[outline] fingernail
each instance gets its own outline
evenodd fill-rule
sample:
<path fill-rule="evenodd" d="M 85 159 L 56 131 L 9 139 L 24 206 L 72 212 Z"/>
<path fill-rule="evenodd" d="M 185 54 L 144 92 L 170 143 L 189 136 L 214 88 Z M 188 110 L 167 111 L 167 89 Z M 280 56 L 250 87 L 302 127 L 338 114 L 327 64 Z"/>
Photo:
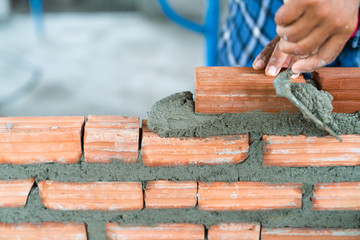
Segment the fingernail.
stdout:
<path fill-rule="evenodd" d="M 268 70 L 268 74 L 272 76 L 276 76 L 276 74 L 277 70 L 275 66 L 270 66 Z"/>
<path fill-rule="evenodd" d="M 290 77 L 293 78 L 298 78 L 300 74 L 298 73 L 296 74 L 294 74 Z"/>
<path fill-rule="evenodd" d="M 256 61 L 254 65 L 255 68 L 257 69 L 261 69 L 265 66 L 265 62 L 263 60 L 259 59 L 257 60 Z"/>

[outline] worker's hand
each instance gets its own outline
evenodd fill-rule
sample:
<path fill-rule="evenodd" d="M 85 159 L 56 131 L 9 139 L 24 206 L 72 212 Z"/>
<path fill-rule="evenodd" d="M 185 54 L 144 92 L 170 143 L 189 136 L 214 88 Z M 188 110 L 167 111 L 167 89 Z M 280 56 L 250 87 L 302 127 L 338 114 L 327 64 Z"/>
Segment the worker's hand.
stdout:
<path fill-rule="evenodd" d="M 253 63 L 253 68 L 257 70 L 260 70 L 265 68 L 265 71 L 266 75 L 271 76 L 275 76 L 280 72 L 281 68 L 288 68 L 291 64 L 297 60 L 297 58 L 287 54 L 283 52 L 279 49 L 279 43 L 280 39 L 277 35 L 261 52 L 256 58 L 254 62 Z"/>
<path fill-rule="evenodd" d="M 279 48 L 283 52 L 292 55 L 299 56 L 303 58 L 293 64 L 292 69 L 295 73 L 306 72 L 310 72 L 331 62 L 339 55 L 350 36 L 354 32 L 357 25 L 358 18 L 359 0 L 289 0 L 276 12 L 275 21 L 277 25 L 277 32 L 280 39 L 279 43 Z"/>
<path fill-rule="evenodd" d="M 269 43 L 257 57 L 253 64 L 254 69 L 265 69 L 266 74 L 270 76 L 276 76 L 282 67 L 287 67 L 291 63 L 292 69 L 295 73 L 310 72 L 331 62 L 338 56 L 347 41 L 357 26 L 358 16 L 359 0 L 346 0 L 342 1 L 334 0 L 288 0 L 276 13 L 275 20 L 277 27 L 278 36 Z M 289 56 L 299 56 L 300 60 L 293 58 Z"/>

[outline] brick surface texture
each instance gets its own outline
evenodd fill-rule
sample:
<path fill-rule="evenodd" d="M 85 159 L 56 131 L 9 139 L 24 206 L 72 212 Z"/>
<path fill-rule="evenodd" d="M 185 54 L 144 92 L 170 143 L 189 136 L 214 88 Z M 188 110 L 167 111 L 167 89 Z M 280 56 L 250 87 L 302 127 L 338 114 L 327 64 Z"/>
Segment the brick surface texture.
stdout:
<path fill-rule="evenodd" d="M 162 224 L 158 224 L 155 226 L 122 226 L 119 224 L 108 223 L 106 226 L 106 234 L 108 239 L 111 240 L 125 239 L 142 240 L 169 239 L 167 240 L 203 240 L 205 237 L 205 233 L 204 226 L 197 224 L 192 224 L 186 223 L 180 224 L 174 223 Z"/>
<path fill-rule="evenodd" d="M 208 183 L 200 182 L 198 189 L 198 202 L 200 210 L 215 211 L 242 210 L 267 210 L 287 208 L 301 208 L 302 192 L 302 185 L 295 183 L 276 184 L 255 182 L 232 182 L 234 183 L 216 182 Z"/>
<path fill-rule="evenodd" d="M 197 183 L 194 181 L 183 181 L 179 182 L 175 181 L 163 181 L 151 181 L 147 183 L 145 193 L 145 207 L 158 209 L 159 208 L 191 208 L 196 206 L 197 200 Z"/>
<path fill-rule="evenodd" d="M 259 240 L 260 238 L 260 224 L 258 223 L 223 223 L 211 226 L 210 227 L 208 233 L 208 240 Z"/>
<path fill-rule="evenodd" d="M 84 147 L 85 162 L 102 162 L 107 163 L 111 161 L 112 159 L 119 160 L 126 162 L 136 162 L 138 157 L 139 129 L 139 119 L 136 117 L 108 116 L 100 116 L 92 115 L 87 117 L 87 121 L 85 126 Z"/>
<path fill-rule="evenodd" d="M 273 77 L 267 77 L 263 71 L 256 71 L 249 67 L 196 67 L 195 88 L 195 111 L 198 113 L 238 113 L 257 110 L 265 112 L 298 111 L 297 109 L 288 99 L 277 96 L 273 84 Z M 291 82 L 296 82 L 305 83 L 305 81 L 301 76 L 297 79 L 292 79 Z"/>
<path fill-rule="evenodd" d="M 52 162 L 65 163 L 77 163 L 82 155 L 81 144 L 81 131 L 84 121 L 84 117 L 2 117 L 0 120 L 0 163 L 17 164 L 35 164 Z"/>
<path fill-rule="evenodd" d="M 320 183 L 315 185 L 313 197 L 313 209 L 318 210 L 360 210 L 360 182 L 340 182 L 336 183 Z"/>
<path fill-rule="evenodd" d="M 143 196 L 141 183 L 135 182 L 93 182 L 87 183 L 65 182 L 43 181 L 39 182 L 40 196 L 43 203 L 47 208 L 57 210 L 98 210 L 111 211 L 138 210 L 143 208 Z"/>
<path fill-rule="evenodd" d="M 311 229 L 307 228 L 303 229 L 295 228 L 288 228 L 270 229 L 264 228 L 261 233 L 261 239 L 264 240 L 356 240 L 360 239 L 360 229 Z"/>
<path fill-rule="evenodd" d="M 153 167 L 160 166 L 175 166 L 198 165 L 211 165 L 234 164 L 244 161 L 248 154 L 249 144 L 248 134 L 225 136 L 221 136 L 202 138 L 162 138 L 157 134 L 150 131 L 146 124 L 146 121 L 143 121 L 142 154 L 142 160 L 144 165 Z"/>
<path fill-rule="evenodd" d="M 273 136 L 265 135 L 263 138 L 265 145 L 263 148 L 263 160 L 265 165 L 287 167 L 297 167 L 320 166 L 353 166 L 360 165 L 360 135 L 341 135 L 343 142 L 340 143 L 338 140 L 332 137 L 309 137 L 301 135 L 302 136 Z"/>
<path fill-rule="evenodd" d="M 85 224 L 81 223 L 71 223 L 49 222 L 44 222 L 42 223 L 33 224 L 31 223 L 13 223 L 15 224 L 0 223 L 0 240 L 87 240 L 86 228 Z"/>
<path fill-rule="evenodd" d="M 29 178 L 31 179 L 19 180 L 6 180 L 0 181 L 0 207 L 24 207 L 28 197 L 30 190 L 34 183 L 34 178 Z"/>
<path fill-rule="evenodd" d="M 334 108 L 332 112 L 347 113 L 352 113 L 356 112 L 360 110 L 360 97 L 359 93 L 360 87 L 360 68 L 349 68 L 329 67 L 325 67 L 316 70 L 312 75 L 312 76 L 318 84 L 321 90 L 327 91 L 332 95 L 334 99 L 332 103 Z"/>

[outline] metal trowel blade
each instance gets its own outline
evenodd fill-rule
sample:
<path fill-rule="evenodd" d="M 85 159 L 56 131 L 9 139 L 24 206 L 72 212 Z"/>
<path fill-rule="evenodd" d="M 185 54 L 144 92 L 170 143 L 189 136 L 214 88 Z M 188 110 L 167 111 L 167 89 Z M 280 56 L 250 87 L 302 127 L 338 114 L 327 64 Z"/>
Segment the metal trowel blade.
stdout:
<path fill-rule="evenodd" d="M 294 74 L 291 69 L 287 69 L 287 70 L 282 72 L 273 80 L 273 84 L 275 89 L 278 96 L 285 97 L 291 101 L 298 109 L 300 109 L 303 114 L 314 122 L 319 128 L 324 130 L 337 139 L 341 142 L 342 138 L 336 134 L 333 130 L 328 127 L 321 121 L 302 103 L 295 97 L 291 91 L 290 86 L 290 77 Z"/>

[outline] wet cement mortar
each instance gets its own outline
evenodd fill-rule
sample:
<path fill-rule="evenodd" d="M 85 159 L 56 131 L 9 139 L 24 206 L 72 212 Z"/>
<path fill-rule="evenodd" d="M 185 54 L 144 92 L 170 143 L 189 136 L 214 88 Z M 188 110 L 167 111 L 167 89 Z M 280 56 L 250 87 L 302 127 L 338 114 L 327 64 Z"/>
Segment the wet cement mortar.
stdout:
<path fill-rule="evenodd" d="M 46 209 L 41 202 L 38 189 L 36 182 L 30 193 L 26 206 L 22 208 L 0 208 L 0 222 L 41 222 L 45 221 L 74 222 L 86 222 L 89 240 L 105 239 L 105 224 L 109 222 L 119 222 L 123 224 L 138 224 L 151 225 L 155 223 L 199 223 L 208 227 L 219 222 L 260 222 L 265 227 L 360 228 L 360 211 L 313 211 L 311 199 L 313 186 L 320 182 L 349 182 L 360 181 L 360 166 L 350 167 L 300 167 L 302 168 L 262 166 L 262 148 L 264 144 L 261 137 L 265 134 L 285 135 L 290 134 L 294 135 L 305 134 L 315 136 L 323 136 L 327 134 L 317 129 L 312 123 L 304 119 L 300 113 L 292 114 L 286 113 L 274 114 L 258 113 L 207 115 L 194 114 L 194 104 L 191 93 L 183 92 L 171 96 L 156 103 L 149 114 L 149 127 L 163 136 L 205 136 L 240 133 L 250 133 L 250 145 L 248 157 L 245 161 L 236 165 L 205 166 L 163 167 L 147 167 L 142 164 L 140 148 L 138 163 L 123 163 L 115 160 L 110 163 L 85 163 L 83 159 L 77 164 L 62 164 L 54 163 L 35 165 L 14 165 L 4 164 L 0 166 L 0 180 L 15 179 L 23 179 L 35 177 L 36 181 L 47 180 L 72 182 L 111 181 L 142 181 L 144 189 L 147 181 L 156 180 L 197 181 L 209 182 L 218 181 L 232 182 L 239 181 L 250 181 L 280 183 L 288 182 L 303 183 L 303 203 L 301 209 L 288 209 L 264 211 L 201 211 L 197 207 L 189 209 L 174 209 L 156 210 L 146 209 L 135 211 L 57 211 Z M 332 125 L 337 133 L 360 133 L 359 126 L 359 113 L 355 114 L 332 114 L 331 118 L 335 121 Z M 163 126 L 155 125 L 160 121 Z"/>

